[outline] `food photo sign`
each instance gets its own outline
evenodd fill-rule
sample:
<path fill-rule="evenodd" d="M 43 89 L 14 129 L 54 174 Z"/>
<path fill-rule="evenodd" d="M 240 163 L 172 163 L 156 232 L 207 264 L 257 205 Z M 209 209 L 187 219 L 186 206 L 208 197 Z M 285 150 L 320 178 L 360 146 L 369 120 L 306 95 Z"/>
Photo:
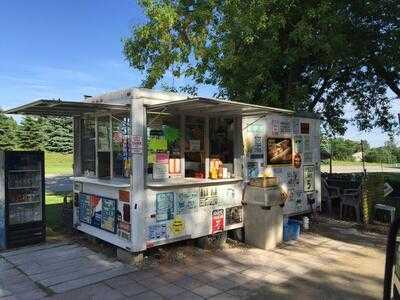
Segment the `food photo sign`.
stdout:
<path fill-rule="evenodd" d="M 267 138 L 267 147 L 266 151 L 267 155 L 267 165 L 288 165 L 292 164 L 292 142 L 291 138 Z"/>

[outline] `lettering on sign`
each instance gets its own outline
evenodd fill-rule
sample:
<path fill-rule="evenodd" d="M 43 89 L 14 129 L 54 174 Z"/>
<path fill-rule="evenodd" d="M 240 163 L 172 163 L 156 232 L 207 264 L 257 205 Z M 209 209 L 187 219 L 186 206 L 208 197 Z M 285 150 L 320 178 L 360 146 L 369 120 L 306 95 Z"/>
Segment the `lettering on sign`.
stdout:
<path fill-rule="evenodd" d="M 133 135 L 132 137 L 131 144 L 131 148 L 132 154 L 143 154 L 143 137 L 138 135 Z"/>

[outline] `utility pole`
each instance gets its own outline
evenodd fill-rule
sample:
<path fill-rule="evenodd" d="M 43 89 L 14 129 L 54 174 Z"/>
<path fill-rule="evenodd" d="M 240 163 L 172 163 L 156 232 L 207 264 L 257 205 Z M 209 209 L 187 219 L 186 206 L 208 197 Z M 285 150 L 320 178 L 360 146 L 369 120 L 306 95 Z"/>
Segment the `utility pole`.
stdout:
<path fill-rule="evenodd" d="M 330 166 L 330 174 L 332 174 L 332 156 L 333 152 L 332 147 L 332 139 L 330 139 L 330 144 L 329 148 L 330 152 L 329 162 Z"/>
<path fill-rule="evenodd" d="M 361 147 L 362 159 L 363 171 L 365 177 L 366 175 L 366 171 L 365 164 L 364 153 L 363 140 L 361 140 Z"/>

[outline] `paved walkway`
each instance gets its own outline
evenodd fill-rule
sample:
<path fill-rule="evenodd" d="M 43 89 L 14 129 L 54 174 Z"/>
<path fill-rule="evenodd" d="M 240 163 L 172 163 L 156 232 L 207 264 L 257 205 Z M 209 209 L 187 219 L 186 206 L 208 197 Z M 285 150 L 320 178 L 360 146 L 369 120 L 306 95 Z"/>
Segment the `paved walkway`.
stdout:
<path fill-rule="evenodd" d="M 383 282 L 384 254 L 384 238 L 379 235 L 361 233 L 350 226 L 335 223 L 318 226 L 327 229 L 320 232 L 303 234 L 298 242 L 285 245 L 272 251 L 267 251 L 241 246 L 231 246 L 219 251 L 193 251 L 193 255 L 186 255 L 182 262 L 178 264 L 161 265 L 147 270 L 135 270 L 119 265 L 112 265 L 116 268 L 125 270 L 123 275 L 109 274 L 110 278 L 102 278 L 110 266 L 114 263 L 77 245 L 60 245 L 49 249 L 29 248 L 12 252 L 0 253 L 3 258 L 0 263 L 0 300 L 21 299 L 100 299 L 188 299 L 192 300 L 208 298 L 217 299 L 381 299 Z M 64 264 L 59 262 L 59 255 L 71 258 L 70 263 L 63 268 L 51 267 Z M 73 259 L 73 253 L 83 251 L 82 256 L 89 258 L 79 267 L 81 258 Z M 57 248 L 63 249 L 57 257 L 52 256 Z M 32 262 L 29 257 L 35 257 Z M 56 269 L 52 275 L 52 269 Z"/>

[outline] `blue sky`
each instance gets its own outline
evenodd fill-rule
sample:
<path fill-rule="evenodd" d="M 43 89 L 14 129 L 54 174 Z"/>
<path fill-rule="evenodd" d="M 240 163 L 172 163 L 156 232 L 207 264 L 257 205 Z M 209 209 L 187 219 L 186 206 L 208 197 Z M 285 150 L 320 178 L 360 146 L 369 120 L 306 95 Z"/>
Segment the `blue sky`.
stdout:
<path fill-rule="evenodd" d="M 0 107 L 5 109 L 40 98 L 60 98 L 66 100 L 81 100 L 84 94 L 93 95 L 113 90 L 140 85 L 143 75 L 129 67 L 122 54 L 122 38 L 128 36 L 133 25 L 144 23 L 145 16 L 135 0 L 37 0 L 33 1 L 21 0 L 0 0 Z M 356 139 L 366 139 L 374 146 L 381 145 L 388 138 L 378 129 L 370 133 L 360 133 L 351 125 L 345 137 Z M 213 96 L 215 88 L 201 87 L 200 94 L 204 96 Z M 163 82 L 170 84 L 178 84 L 177 80 L 173 81 L 171 76 L 167 75 Z M 400 112 L 396 99 L 393 108 L 395 112 Z M 353 110 L 348 107 L 346 115 L 350 118 Z"/>

